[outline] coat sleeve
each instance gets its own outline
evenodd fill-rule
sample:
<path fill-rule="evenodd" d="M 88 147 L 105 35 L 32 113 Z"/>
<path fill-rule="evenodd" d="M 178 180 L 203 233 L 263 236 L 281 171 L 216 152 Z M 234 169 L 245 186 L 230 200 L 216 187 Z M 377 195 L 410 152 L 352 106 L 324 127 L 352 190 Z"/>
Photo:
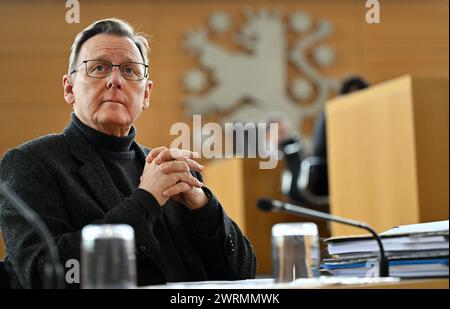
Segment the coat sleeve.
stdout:
<path fill-rule="evenodd" d="M 238 280 L 255 278 L 257 263 L 254 251 L 250 242 L 242 232 L 238 226 L 226 213 L 216 197 L 212 192 L 205 188 L 207 194 L 209 198 L 209 203 L 205 206 L 218 212 L 218 219 L 216 228 L 214 233 L 206 233 L 206 229 L 199 230 L 195 227 L 199 225 L 199 220 L 210 220 L 214 223 L 213 216 L 209 210 L 208 218 L 204 217 L 202 218 L 196 217 L 197 214 L 187 211 L 190 235 L 193 244 L 197 252 L 201 258 L 206 272 L 207 280 Z M 201 180 L 201 175 L 197 174 L 197 178 Z"/>
<path fill-rule="evenodd" d="M 13 191 L 40 216 L 54 237 L 63 267 L 68 260 L 73 259 L 80 261 L 80 253 L 81 231 L 73 227 L 69 217 L 65 210 L 65 202 L 60 186 L 45 167 L 29 152 L 23 149 L 14 149 L 6 153 L 0 164 L 0 180 Z M 5 198 L 0 197 L 0 224 L 6 247 L 6 252 L 21 286 L 25 288 L 38 288 L 42 287 L 45 263 L 47 256 L 45 245 L 30 225 Z M 155 199 L 148 193 L 143 190 L 138 189 L 121 204 L 106 212 L 103 218 L 91 224 L 112 223 L 123 223 L 131 225 L 134 229 L 136 243 L 144 248 L 151 249 L 156 242 L 150 228 L 161 212 L 160 207 Z M 141 205 L 145 199 L 147 206 Z M 137 260 L 141 259 L 138 253 Z M 71 288 L 77 285 L 70 285 Z"/>

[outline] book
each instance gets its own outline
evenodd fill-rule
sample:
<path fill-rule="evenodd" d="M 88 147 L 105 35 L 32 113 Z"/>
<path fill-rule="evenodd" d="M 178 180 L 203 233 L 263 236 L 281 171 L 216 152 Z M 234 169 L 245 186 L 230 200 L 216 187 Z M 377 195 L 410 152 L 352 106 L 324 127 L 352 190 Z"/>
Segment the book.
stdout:
<path fill-rule="evenodd" d="M 449 250 L 449 245 L 448 238 L 449 232 L 448 221 L 443 221 L 403 226 L 396 227 L 380 234 L 385 251 L 409 251 L 432 250 Z M 375 239 L 370 235 L 334 237 L 325 240 L 328 247 L 328 253 L 331 255 L 370 252 L 378 252 L 379 248 Z"/>
<path fill-rule="evenodd" d="M 446 258 L 416 259 L 411 259 L 389 260 L 389 268 L 390 276 L 395 277 L 409 278 L 438 277 L 447 277 L 449 274 L 449 262 L 448 257 Z M 368 260 L 359 262 L 358 261 L 336 262 L 327 262 L 322 264 L 322 269 L 335 276 L 349 276 L 366 277 L 375 276 L 379 273 L 372 267 L 375 265 Z"/>

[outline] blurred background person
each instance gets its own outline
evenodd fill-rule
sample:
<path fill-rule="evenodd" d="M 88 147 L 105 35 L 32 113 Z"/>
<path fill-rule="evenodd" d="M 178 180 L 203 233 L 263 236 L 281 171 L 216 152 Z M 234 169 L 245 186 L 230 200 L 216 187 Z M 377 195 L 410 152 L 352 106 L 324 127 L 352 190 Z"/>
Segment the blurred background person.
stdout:
<path fill-rule="evenodd" d="M 328 189 L 327 156 L 326 129 L 326 115 L 324 110 L 318 117 L 315 123 L 312 136 L 312 150 L 309 154 L 305 149 L 304 142 L 300 139 L 298 134 L 292 130 L 291 126 L 287 118 L 282 117 L 274 118 L 270 121 L 278 123 L 278 132 L 279 148 L 283 154 L 285 164 L 285 168 L 282 174 L 281 188 L 283 193 L 287 196 L 292 203 L 313 208 L 324 211 L 329 212 Z M 344 80 L 340 89 L 339 95 L 345 95 L 369 87 L 369 83 L 359 76 L 352 76 Z"/>

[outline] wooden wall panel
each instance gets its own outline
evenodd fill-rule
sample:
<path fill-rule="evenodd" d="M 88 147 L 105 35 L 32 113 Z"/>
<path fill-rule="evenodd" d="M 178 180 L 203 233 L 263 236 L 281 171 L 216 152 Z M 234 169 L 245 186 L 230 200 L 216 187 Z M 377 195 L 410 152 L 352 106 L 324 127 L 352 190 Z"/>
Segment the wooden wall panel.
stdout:
<path fill-rule="evenodd" d="M 449 130 L 449 96 L 448 79 L 428 78 L 415 78 L 413 82 L 414 117 L 417 166 L 419 194 L 420 216 L 423 222 L 439 220 L 443 218 L 448 218 L 449 212 Z"/>
<path fill-rule="evenodd" d="M 66 7 L 57 1 L 44 1 L 38 4 L 31 2 L 2 1 L 0 12 L 0 66 L 10 73 L 0 75 L 0 109 L 5 105 L 24 106 L 31 110 L 36 110 L 45 105 L 55 106 L 63 102 L 61 82 L 61 76 L 65 73 L 69 48 L 76 33 L 94 20 L 110 16 L 118 16 L 129 20 L 141 30 L 154 36 L 151 59 L 151 78 L 156 82 L 152 98 L 152 106 L 155 110 L 163 107 L 172 109 L 173 117 L 169 122 L 185 120 L 183 101 L 185 94 L 182 79 L 186 70 L 196 66 L 196 60 L 183 49 L 183 39 L 187 30 L 205 26 L 210 12 L 222 10 L 230 14 L 237 23 L 232 28 L 237 31 L 243 20 L 243 8 L 277 8 L 283 11 L 287 20 L 288 13 L 303 9 L 316 21 L 324 17 L 333 23 L 335 33 L 325 41 L 336 49 L 336 63 L 324 72 L 338 79 L 351 73 L 359 73 L 374 83 L 404 74 L 435 76 L 448 76 L 448 1 L 443 0 L 425 1 L 388 1 L 381 5 L 381 24 L 369 25 L 364 20 L 366 8 L 361 1 L 259 1 L 257 6 L 253 1 L 194 1 L 153 1 L 149 3 L 142 1 L 97 1 L 81 2 L 81 24 L 67 24 L 64 19 Z M 169 144 L 172 139 L 168 133 L 166 123 L 162 123 L 162 130 L 154 133 L 154 115 L 147 111 L 139 122 L 146 134 L 144 144 Z M 14 132 L 19 132 L 25 119 L 19 117 L 11 123 Z M 13 145 L 17 140 L 14 133 L 8 137 Z M 0 154 L 7 149 L 6 145 L 0 144 Z M 230 40 L 235 33 L 231 32 L 223 37 Z M 53 125 L 53 130 L 59 130 L 60 126 Z M 36 123 L 36 131 L 42 131 Z M 62 122 L 55 119 L 56 124 Z"/>

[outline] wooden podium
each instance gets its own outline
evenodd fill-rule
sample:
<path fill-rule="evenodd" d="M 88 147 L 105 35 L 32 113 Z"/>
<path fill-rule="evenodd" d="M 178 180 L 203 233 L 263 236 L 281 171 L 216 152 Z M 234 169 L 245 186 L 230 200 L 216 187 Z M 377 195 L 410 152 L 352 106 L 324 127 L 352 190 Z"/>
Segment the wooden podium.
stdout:
<path fill-rule="evenodd" d="M 448 79 L 413 78 L 409 76 L 404 76 L 352 94 L 331 100 L 326 104 L 328 159 L 331 212 L 336 215 L 364 221 L 370 224 L 378 231 L 389 229 L 397 225 L 448 219 L 449 203 L 449 141 L 449 110 Z M 344 235 L 365 233 L 360 230 L 336 224 L 332 226 L 332 235 Z"/>

